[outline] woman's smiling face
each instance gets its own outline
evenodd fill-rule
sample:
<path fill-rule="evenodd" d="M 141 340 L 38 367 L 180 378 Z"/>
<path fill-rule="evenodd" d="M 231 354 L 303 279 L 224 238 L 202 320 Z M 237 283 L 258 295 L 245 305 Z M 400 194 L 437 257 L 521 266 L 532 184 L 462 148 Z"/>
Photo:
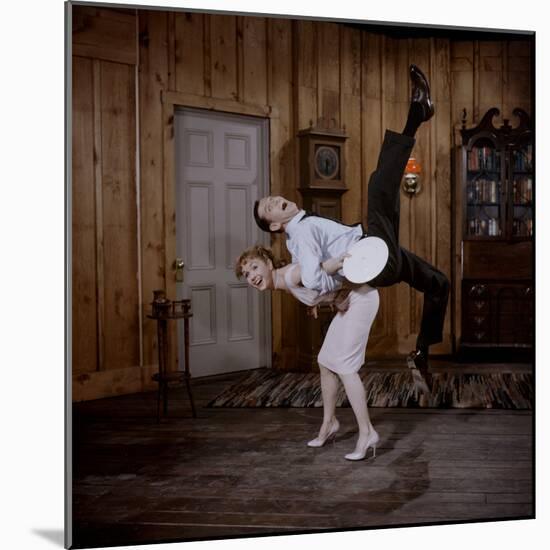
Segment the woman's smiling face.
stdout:
<path fill-rule="evenodd" d="M 260 258 L 248 258 L 242 265 L 241 267 L 243 275 L 246 279 L 249 285 L 261 291 L 273 288 L 273 267 L 271 262 L 268 263 Z"/>

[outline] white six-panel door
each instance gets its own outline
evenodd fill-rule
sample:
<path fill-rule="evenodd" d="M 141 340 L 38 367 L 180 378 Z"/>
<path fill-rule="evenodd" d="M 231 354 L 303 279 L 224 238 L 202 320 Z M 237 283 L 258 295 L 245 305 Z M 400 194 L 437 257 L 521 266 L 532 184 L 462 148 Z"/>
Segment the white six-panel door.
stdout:
<path fill-rule="evenodd" d="M 184 282 L 177 284 L 179 297 L 190 298 L 193 314 L 190 325 L 190 369 L 193 377 L 224 373 L 256 368 L 270 364 L 271 350 L 270 301 L 268 295 L 250 288 L 244 280 L 238 280 L 234 274 L 234 261 L 246 247 L 259 242 L 268 242 L 268 236 L 258 229 L 253 219 L 253 204 L 257 198 L 268 194 L 267 122 L 262 119 L 187 109 L 176 112 L 175 122 L 176 164 L 176 196 L 177 256 L 184 261 Z M 183 323 L 179 321 L 179 366 L 183 369 Z"/>

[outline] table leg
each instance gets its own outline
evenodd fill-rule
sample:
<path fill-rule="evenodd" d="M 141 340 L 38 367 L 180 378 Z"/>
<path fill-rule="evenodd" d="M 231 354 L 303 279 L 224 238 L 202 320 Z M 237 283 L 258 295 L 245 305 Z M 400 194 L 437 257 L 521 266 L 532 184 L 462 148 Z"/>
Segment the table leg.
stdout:
<path fill-rule="evenodd" d="M 185 316 L 184 321 L 184 345 L 185 367 L 185 380 L 190 401 L 193 417 L 196 418 L 197 416 L 193 398 L 192 394 L 190 378 L 191 378 L 189 366 L 189 318 Z M 188 312 L 189 305 L 187 309 Z"/>
<path fill-rule="evenodd" d="M 168 389 L 167 372 L 169 361 L 168 333 L 168 321 L 164 319 L 160 321 L 162 325 L 162 334 L 163 360 L 162 384 L 163 396 L 163 413 L 166 417 L 168 413 Z"/>
<path fill-rule="evenodd" d="M 157 406 L 157 423 L 160 423 L 161 409 L 161 402 L 163 391 L 163 386 L 162 388 L 163 381 L 165 357 L 165 352 L 163 338 L 163 321 L 159 319 L 157 322 L 157 334 L 158 356 L 159 360 L 158 383 Z"/>

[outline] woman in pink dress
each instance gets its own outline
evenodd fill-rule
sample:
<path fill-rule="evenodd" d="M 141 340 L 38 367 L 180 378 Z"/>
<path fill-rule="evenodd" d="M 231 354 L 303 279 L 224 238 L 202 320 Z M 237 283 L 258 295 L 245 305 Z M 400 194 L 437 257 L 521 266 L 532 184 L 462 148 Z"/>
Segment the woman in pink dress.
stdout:
<path fill-rule="evenodd" d="M 372 447 L 374 456 L 379 437 L 373 427 L 369 417 L 364 387 L 358 372 L 364 362 L 369 333 L 379 307 L 379 298 L 378 291 L 367 284 L 359 285 L 349 285 L 337 292 L 333 292 L 320 296 L 318 291 L 305 288 L 301 283 L 300 268 L 298 264 L 283 265 L 275 259 L 271 250 L 261 246 L 254 246 L 244 251 L 237 261 L 235 269 L 237 277 L 244 277 L 251 286 L 261 291 L 270 290 L 282 290 L 290 293 L 300 301 L 312 309 L 312 313 L 316 317 L 317 306 L 322 303 L 332 304 L 337 311 L 328 329 L 318 357 L 323 403 L 323 422 L 317 437 L 307 443 L 311 447 L 320 447 L 330 438 L 335 436 L 340 426 L 335 414 L 339 378 L 342 382 L 347 396 L 357 421 L 359 434 L 355 450 L 344 457 L 349 460 L 360 460 L 366 457 L 368 448 Z M 328 261 L 323 267 L 328 271 L 340 266 L 343 258 Z"/>

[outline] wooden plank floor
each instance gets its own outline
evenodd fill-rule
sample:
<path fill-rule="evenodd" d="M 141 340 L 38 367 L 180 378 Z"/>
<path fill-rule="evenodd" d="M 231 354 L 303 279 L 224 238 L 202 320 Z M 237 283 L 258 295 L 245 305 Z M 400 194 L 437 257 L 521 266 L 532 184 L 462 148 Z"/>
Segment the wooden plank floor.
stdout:
<path fill-rule="evenodd" d="M 343 456 L 355 448 L 356 430 L 351 408 L 336 409 L 342 426 L 336 442 L 319 449 L 308 448 L 305 443 L 317 434 L 322 413 L 320 408 L 297 409 L 207 409 L 204 405 L 244 373 L 233 374 L 194 380 L 198 418 L 192 418 L 184 389 L 172 391 L 169 417 L 156 424 L 156 393 L 138 394 L 75 404 L 73 414 L 74 436 L 74 474 L 73 495 L 74 547 L 79 547 L 282 533 L 483 519 L 533 517 L 532 484 L 532 416 L 530 411 L 485 410 L 371 408 L 371 418 L 382 439 L 375 459 L 349 463 Z"/>

